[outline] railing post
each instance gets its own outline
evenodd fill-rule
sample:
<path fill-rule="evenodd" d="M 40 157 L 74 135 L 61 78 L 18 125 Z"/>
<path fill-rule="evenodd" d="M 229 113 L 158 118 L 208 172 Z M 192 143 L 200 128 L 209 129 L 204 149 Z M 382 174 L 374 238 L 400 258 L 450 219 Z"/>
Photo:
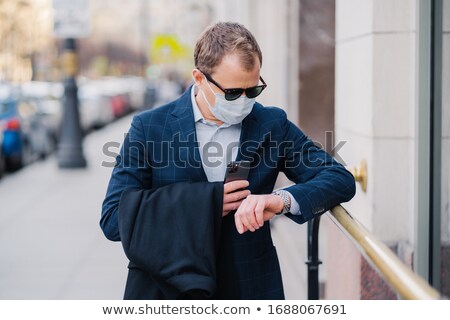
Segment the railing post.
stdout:
<path fill-rule="evenodd" d="M 309 221 L 308 222 L 308 260 L 306 261 L 308 273 L 307 275 L 308 279 L 308 300 L 319 300 L 319 265 L 323 262 L 319 260 L 318 252 L 319 232 L 320 216 L 319 216 Z"/>

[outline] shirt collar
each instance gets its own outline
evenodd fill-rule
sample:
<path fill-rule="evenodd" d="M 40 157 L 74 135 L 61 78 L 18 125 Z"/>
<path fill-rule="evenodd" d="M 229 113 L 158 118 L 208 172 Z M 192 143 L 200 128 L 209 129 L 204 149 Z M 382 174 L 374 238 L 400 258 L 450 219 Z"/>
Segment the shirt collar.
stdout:
<path fill-rule="evenodd" d="M 198 92 L 198 88 L 194 85 L 193 84 L 191 91 L 191 100 L 193 108 L 194 120 L 196 122 L 204 120 L 204 118 L 200 111 L 195 98 Z"/>

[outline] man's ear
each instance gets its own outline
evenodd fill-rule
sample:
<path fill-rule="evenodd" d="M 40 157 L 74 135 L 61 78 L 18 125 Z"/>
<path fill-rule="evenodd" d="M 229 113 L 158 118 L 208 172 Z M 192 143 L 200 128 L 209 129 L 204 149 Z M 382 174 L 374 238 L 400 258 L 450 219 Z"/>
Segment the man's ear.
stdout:
<path fill-rule="evenodd" d="M 201 85 L 204 79 L 202 72 L 201 72 L 197 69 L 193 69 L 192 74 L 193 79 L 194 81 L 197 86 Z"/>

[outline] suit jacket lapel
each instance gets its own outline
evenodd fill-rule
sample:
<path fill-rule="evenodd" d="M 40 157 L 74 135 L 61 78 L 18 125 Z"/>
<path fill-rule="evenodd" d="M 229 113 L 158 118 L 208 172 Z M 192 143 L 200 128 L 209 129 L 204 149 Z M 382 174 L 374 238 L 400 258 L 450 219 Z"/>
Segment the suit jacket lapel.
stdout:
<path fill-rule="evenodd" d="M 189 168 L 190 176 L 193 181 L 208 181 L 202 165 L 198 144 L 191 99 L 191 86 L 180 98 L 176 103 L 175 107 L 170 116 L 172 118 L 169 120 L 172 132 L 172 143 L 173 153 L 176 161 L 180 159 L 180 165 L 184 165 Z"/>
<path fill-rule="evenodd" d="M 236 161 L 242 160 L 246 160 L 253 161 L 255 154 L 260 147 L 261 142 L 261 138 L 260 134 L 261 128 L 253 112 L 252 112 L 243 120 L 242 125 L 240 139 L 240 143 L 239 150 Z"/>

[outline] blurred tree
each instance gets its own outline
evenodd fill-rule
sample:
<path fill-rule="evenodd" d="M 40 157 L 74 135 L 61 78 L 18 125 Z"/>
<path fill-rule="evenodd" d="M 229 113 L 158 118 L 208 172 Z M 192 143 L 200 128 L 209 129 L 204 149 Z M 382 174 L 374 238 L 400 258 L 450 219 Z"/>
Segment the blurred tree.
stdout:
<path fill-rule="evenodd" d="M 52 4 L 51 0 L 0 0 L 0 80 L 18 82 L 31 80 L 33 76 L 33 70 L 38 70 L 35 65 L 40 56 L 45 52 L 48 53 L 54 51 L 52 28 Z"/>

